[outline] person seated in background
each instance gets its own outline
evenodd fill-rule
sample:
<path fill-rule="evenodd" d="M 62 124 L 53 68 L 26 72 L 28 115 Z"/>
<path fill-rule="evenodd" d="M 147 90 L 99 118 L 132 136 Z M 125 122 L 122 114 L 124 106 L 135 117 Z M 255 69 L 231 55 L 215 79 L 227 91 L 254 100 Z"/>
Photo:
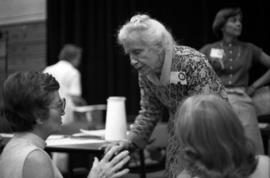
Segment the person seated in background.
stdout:
<path fill-rule="evenodd" d="M 242 41 L 238 39 L 242 32 L 242 18 L 243 14 L 241 8 L 226 8 L 219 10 L 214 19 L 212 28 L 214 32 L 220 40 L 212 43 L 204 45 L 200 51 L 206 55 L 217 74 L 221 79 L 226 88 L 229 101 L 244 127 L 246 135 L 255 142 L 256 152 L 260 154 L 264 153 L 263 143 L 258 124 L 258 121 L 253 101 L 250 97 L 254 94 L 255 90 L 270 82 L 270 56 L 263 51 L 262 49 L 251 43 Z M 251 85 L 249 85 L 250 71 L 254 62 L 263 64 L 269 70 L 255 80 Z"/>
<path fill-rule="evenodd" d="M 79 70 L 76 68 L 80 65 L 81 61 L 82 49 L 79 47 L 73 44 L 68 44 L 64 45 L 60 52 L 59 57 L 59 61 L 55 64 L 46 67 L 43 72 L 46 73 L 52 74 L 60 84 L 60 90 L 59 88 L 60 95 L 66 98 L 66 111 L 65 109 L 66 114 L 63 117 L 63 121 L 64 123 L 68 123 L 74 121 L 73 114 L 73 110 L 74 106 L 77 106 L 86 105 L 86 101 L 81 97 L 82 92 L 81 85 L 81 76 Z"/>
<path fill-rule="evenodd" d="M 270 161 L 268 156 L 262 155 L 256 155 L 254 144 L 250 139 L 245 136 L 244 129 L 240 121 L 234 112 L 230 104 L 226 102 L 216 95 L 195 95 L 186 99 L 181 106 L 178 107 L 175 122 L 175 130 L 178 139 L 183 145 L 182 149 L 184 153 L 184 171 L 177 178 L 187 178 L 191 177 L 202 178 L 270 178 Z"/>
<path fill-rule="evenodd" d="M 44 150 L 46 144 L 45 141 L 50 135 L 61 129 L 62 121 L 61 117 L 65 114 L 65 100 L 59 96 L 59 84 L 55 78 L 49 74 L 37 72 L 18 72 L 9 76 L 4 83 L 3 94 L 5 116 L 14 132 L 13 138 L 6 144 L 0 157 L 0 178 L 63 178 L 57 167 L 55 166 L 50 157 Z M 96 157 L 91 170 L 87 178 L 101 178 L 120 177 L 128 172 L 128 169 L 121 169 L 130 159 L 127 151 L 123 151 L 115 156 L 115 152 L 119 152 L 118 148 L 109 151 L 100 161 Z"/>

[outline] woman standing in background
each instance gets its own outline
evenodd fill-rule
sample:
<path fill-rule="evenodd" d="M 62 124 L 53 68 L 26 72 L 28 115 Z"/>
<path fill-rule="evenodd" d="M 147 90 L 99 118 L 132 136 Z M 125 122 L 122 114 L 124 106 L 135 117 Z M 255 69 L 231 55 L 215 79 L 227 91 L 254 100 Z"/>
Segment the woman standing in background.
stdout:
<path fill-rule="evenodd" d="M 264 85 L 270 81 L 270 70 L 268 71 L 249 86 L 249 71 L 252 66 L 252 62 L 260 62 L 266 67 L 270 68 L 270 57 L 258 47 L 251 43 L 241 41 L 237 39 L 241 35 L 242 29 L 242 12 L 240 8 L 226 8 L 220 10 L 216 15 L 213 25 L 213 32 L 223 39 L 222 40 L 204 46 L 200 51 L 206 55 L 217 74 L 222 80 L 228 94 L 229 101 L 244 126 L 247 137 L 253 141 L 256 147 L 256 153 L 264 153 L 262 139 L 259 128 L 255 109 L 250 96 L 253 95 L 255 90 Z"/>

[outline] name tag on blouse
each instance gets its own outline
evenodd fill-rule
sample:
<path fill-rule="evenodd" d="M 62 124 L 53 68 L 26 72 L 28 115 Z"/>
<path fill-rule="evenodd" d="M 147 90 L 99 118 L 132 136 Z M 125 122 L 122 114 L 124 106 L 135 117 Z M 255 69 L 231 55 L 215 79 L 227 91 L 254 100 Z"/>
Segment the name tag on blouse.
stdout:
<path fill-rule="evenodd" d="M 225 54 L 223 49 L 213 48 L 211 48 L 210 55 L 210 57 L 215 58 L 222 59 L 224 55 Z"/>
<path fill-rule="evenodd" d="M 170 83 L 175 84 L 181 83 L 179 84 L 183 85 L 187 85 L 186 73 L 182 71 L 178 71 L 180 72 L 171 72 L 170 75 Z"/>

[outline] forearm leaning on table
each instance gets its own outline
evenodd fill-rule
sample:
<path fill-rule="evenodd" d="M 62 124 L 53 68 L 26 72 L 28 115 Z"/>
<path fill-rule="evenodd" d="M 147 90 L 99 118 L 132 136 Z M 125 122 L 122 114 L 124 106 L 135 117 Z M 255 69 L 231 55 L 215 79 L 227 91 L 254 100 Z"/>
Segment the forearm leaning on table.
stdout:
<path fill-rule="evenodd" d="M 156 97 L 154 93 L 152 92 L 150 87 L 148 87 L 145 81 L 141 78 L 139 78 L 139 82 L 141 97 L 141 102 L 140 100 L 141 108 L 139 114 L 136 118 L 128 136 L 128 139 L 138 147 L 140 148 L 144 148 L 147 144 L 150 137 L 155 127 L 159 120 L 161 120 L 163 113 L 164 107 Z"/>

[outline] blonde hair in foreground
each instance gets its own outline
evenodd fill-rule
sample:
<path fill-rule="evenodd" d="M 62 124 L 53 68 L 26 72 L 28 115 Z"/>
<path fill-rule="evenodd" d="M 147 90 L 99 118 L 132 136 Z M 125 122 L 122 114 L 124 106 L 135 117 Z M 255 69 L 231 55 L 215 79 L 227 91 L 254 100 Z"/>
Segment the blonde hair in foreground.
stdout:
<path fill-rule="evenodd" d="M 219 97 L 215 95 L 195 95 L 186 99 L 181 106 L 179 106 L 176 116 L 176 133 L 179 140 L 181 142 L 184 160 L 185 168 L 191 175 L 203 178 L 243 178 L 248 176 L 255 170 L 257 163 L 253 144 L 246 138 L 243 127 L 230 105 L 230 104 Z"/>

